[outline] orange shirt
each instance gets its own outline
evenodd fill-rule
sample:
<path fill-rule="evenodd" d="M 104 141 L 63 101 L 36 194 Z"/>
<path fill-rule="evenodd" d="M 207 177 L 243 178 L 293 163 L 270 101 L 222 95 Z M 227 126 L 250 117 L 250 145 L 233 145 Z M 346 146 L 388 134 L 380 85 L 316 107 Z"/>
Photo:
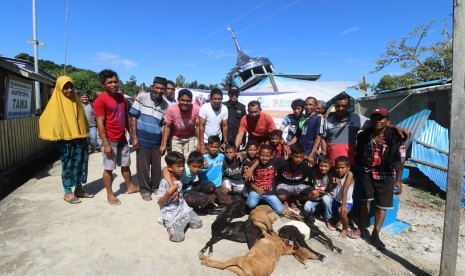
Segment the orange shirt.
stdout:
<path fill-rule="evenodd" d="M 271 116 L 263 112 L 261 112 L 258 120 L 256 121 L 252 119 L 249 115 L 242 117 L 239 128 L 239 132 L 248 133 L 248 140 L 255 140 L 261 143 L 266 142 L 269 138 L 270 132 L 276 128 L 275 124 Z"/>

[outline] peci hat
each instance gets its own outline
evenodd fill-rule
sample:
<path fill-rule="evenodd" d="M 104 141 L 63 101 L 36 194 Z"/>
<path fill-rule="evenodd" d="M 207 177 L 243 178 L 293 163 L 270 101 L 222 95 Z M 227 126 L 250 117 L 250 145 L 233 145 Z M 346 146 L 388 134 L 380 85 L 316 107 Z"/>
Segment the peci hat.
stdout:
<path fill-rule="evenodd" d="M 240 93 L 240 89 L 234 86 L 233 86 L 229 88 L 228 93 L 229 94 L 231 93 L 238 94 Z"/>
<path fill-rule="evenodd" d="M 371 113 L 371 115 L 379 114 L 380 115 L 384 117 L 389 117 L 389 112 L 386 108 L 382 107 L 378 107 L 374 109 L 373 109 Z"/>
<path fill-rule="evenodd" d="M 118 87 L 118 93 L 124 94 L 125 92 L 125 90 L 124 89 L 120 87 L 119 89 Z"/>
<path fill-rule="evenodd" d="M 154 83 L 158 83 L 166 86 L 167 84 L 167 79 L 165 78 L 156 76 L 154 79 L 153 83 L 156 84 Z"/>

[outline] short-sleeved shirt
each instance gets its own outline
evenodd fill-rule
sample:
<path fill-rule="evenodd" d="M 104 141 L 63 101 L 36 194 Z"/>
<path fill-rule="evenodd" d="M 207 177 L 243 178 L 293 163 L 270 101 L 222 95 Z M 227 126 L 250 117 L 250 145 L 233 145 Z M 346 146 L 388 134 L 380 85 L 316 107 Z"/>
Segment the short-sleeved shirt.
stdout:
<path fill-rule="evenodd" d="M 245 105 L 239 102 L 232 103 L 231 101 L 225 101 L 227 102 L 223 102 L 223 105 L 227 107 L 228 111 L 228 134 L 227 141 L 232 144 L 234 144 L 237 134 L 238 134 L 240 122 L 242 118 L 246 115 L 246 110 Z M 245 140 L 245 135 L 244 137 L 244 142 Z"/>
<path fill-rule="evenodd" d="M 289 114 L 285 116 L 282 122 L 280 127 L 283 128 L 288 127 L 288 134 L 286 138 L 286 143 L 289 143 L 296 134 L 298 128 L 300 117 L 298 118 L 295 117 L 294 114 Z"/>
<path fill-rule="evenodd" d="M 177 101 L 173 98 L 169 99 L 164 95 L 162 96 L 164 101 L 168 104 L 168 106 L 175 104 Z"/>
<path fill-rule="evenodd" d="M 204 143 L 208 143 L 208 137 L 216 135 L 222 139 L 222 125 L 223 121 L 228 120 L 228 111 L 226 107 L 222 105 L 220 106 L 219 110 L 214 110 L 210 102 L 201 106 L 199 113 L 199 117 L 205 119 Z"/>
<path fill-rule="evenodd" d="M 166 227 L 170 227 L 177 221 L 182 218 L 187 216 L 193 209 L 187 205 L 182 196 L 177 196 L 179 197 L 175 200 L 171 197 L 162 205 L 160 207 L 160 212 L 161 216 L 164 221 Z M 156 195 L 158 201 L 162 196 L 166 194 L 170 187 L 166 179 L 162 179 L 160 183 L 159 188 Z M 182 182 L 178 181 L 174 183 L 179 185 L 178 192 L 181 193 L 182 187 Z"/>
<path fill-rule="evenodd" d="M 170 139 L 178 140 L 190 138 L 195 136 L 195 127 L 199 121 L 199 108 L 197 105 L 193 105 L 189 110 L 185 111 L 181 111 L 179 107 L 179 102 L 168 107 L 164 117 L 165 124 L 171 126 L 170 135 Z"/>
<path fill-rule="evenodd" d="M 289 159 L 283 161 L 281 166 L 277 169 L 277 173 L 276 182 L 278 184 L 283 184 L 282 183 L 290 185 L 295 185 L 304 184 L 306 178 L 312 179 L 313 172 L 311 168 L 304 162 L 299 165 L 295 171 L 291 167 L 291 160 Z"/>
<path fill-rule="evenodd" d="M 271 160 L 268 164 L 264 165 L 260 163 L 254 171 L 254 185 L 264 189 L 266 193 L 272 193 L 275 189 L 275 177 L 278 170 L 282 167 L 285 162 L 284 157 L 280 157 Z"/>
<path fill-rule="evenodd" d="M 87 104 L 83 104 L 83 106 L 86 116 L 89 128 L 90 127 L 95 127 L 96 125 L 96 121 L 95 117 L 94 110 L 91 103 L 89 101 Z"/>
<path fill-rule="evenodd" d="M 261 112 L 259 119 L 255 121 L 251 117 L 247 115 L 242 118 L 240 123 L 239 132 L 243 132 L 243 133 L 247 132 L 249 134 L 248 139 L 251 140 L 255 140 L 261 143 L 266 142 L 270 136 L 270 132 L 276 128 L 275 124 L 271 116 L 263 112 Z"/>
<path fill-rule="evenodd" d="M 223 180 L 228 179 L 237 184 L 242 184 L 245 182 L 244 181 L 242 177 L 242 163 L 239 159 L 235 159 L 235 161 L 230 163 L 229 164 L 225 157 L 225 159 L 223 162 L 223 169 L 222 167 L 223 173 Z"/>
<path fill-rule="evenodd" d="M 106 134 L 108 141 L 115 142 L 122 142 L 126 141 L 125 131 L 126 121 L 126 100 L 124 96 L 116 93 L 112 96 L 111 96 L 106 93 L 102 93 L 101 95 L 96 98 L 93 104 L 95 116 L 98 117 L 102 116 L 106 119 L 104 121 Z"/>
<path fill-rule="evenodd" d="M 310 116 L 311 117 L 306 118 L 302 125 L 302 127 L 298 128 L 296 135 L 298 136 L 298 143 L 302 144 L 304 146 L 306 155 L 310 154 L 311 151 L 314 145 L 315 139 L 317 135 L 321 135 L 320 131 L 320 127 L 321 119 L 316 113 Z"/>
<path fill-rule="evenodd" d="M 195 180 L 197 176 L 198 175 L 193 174 L 189 167 L 190 166 L 186 163 L 184 167 L 184 171 L 180 177 L 180 181 L 182 182 L 183 186 L 182 192 L 183 190 L 183 194 L 184 192 L 192 189 L 192 185 Z"/>
<path fill-rule="evenodd" d="M 254 163 L 257 159 L 257 156 L 255 159 L 251 160 L 250 161 L 247 157 L 247 154 L 243 154 L 242 157 L 242 175 L 244 175 L 247 171 Z"/>
<path fill-rule="evenodd" d="M 169 105 L 161 98 L 158 102 L 155 98 L 153 92 L 148 93 L 140 93 L 136 98 L 129 112 L 131 116 L 137 117 L 137 124 L 136 131 L 138 140 L 141 147 L 146 148 L 158 148 L 160 145 L 162 137 L 162 127 L 164 123 L 164 118 L 165 112 Z"/>
<path fill-rule="evenodd" d="M 327 153 L 333 162 L 339 156 L 345 156 L 349 158 L 351 164 L 355 164 L 355 147 L 357 134 L 360 130 L 368 128 L 370 125 L 369 119 L 359 114 L 350 113 L 348 118 L 344 121 L 339 121 L 335 115 L 329 117 L 326 121 L 324 127 L 324 132 L 322 136 L 326 139 L 327 145 Z"/>
<path fill-rule="evenodd" d="M 212 157 L 208 154 L 204 154 L 204 159 L 207 163 L 208 164 L 208 168 L 204 168 L 200 170 L 199 176 L 200 180 L 207 180 L 213 182 L 215 185 L 215 187 L 220 187 L 222 183 L 222 174 L 223 162 L 225 158 L 223 154 L 219 153 L 216 157 Z"/>

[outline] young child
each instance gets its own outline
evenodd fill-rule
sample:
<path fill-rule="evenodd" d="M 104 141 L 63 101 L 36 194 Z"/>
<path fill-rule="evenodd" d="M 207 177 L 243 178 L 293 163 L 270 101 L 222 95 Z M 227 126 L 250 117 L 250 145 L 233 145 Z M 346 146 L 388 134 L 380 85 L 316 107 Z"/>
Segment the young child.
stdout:
<path fill-rule="evenodd" d="M 342 223 L 342 230 L 339 236 L 345 238 L 350 235 L 353 233 L 349 233 L 348 227 L 349 225 L 348 214 L 351 210 L 353 201 L 352 197 L 354 180 L 353 174 L 350 170 L 350 162 L 347 156 L 340 156 L 335 159 L 335 169 L 337 177 L 335 183 L 336 187 L 334 189 L 331 193 L 334 197 L 332 205 L 332 209 L 335 226 L 341 221 Z"/>
<path fill-rule="evenodd" d="M 264 144 L 270 145 L 273 149 L 272 157 L 274 158 L 284 156 L 287 149 L 288 148 L 281 143 L 283 143 L 283 139 L 282 137 L 283 133 L 280 129 L 275 129 L 270 132 L 270 139 Z"/>
<path fill-rule="evenodd" d="M 169 185 L 167 180 L 163 178 L 160 183 L 157 193 L 157 198 L 163 222 L 167 229 L 169 235 L 169 239 L 174 242 L 181 242 L 185 239 L 184 231 L 187 226 L 194 229 L 202 227 L 202 222 L 195 212 L 187 204 L 179 194 L 182 189 L 182 184 L 180 178 L 184 171 L 185 159 L 181 153 L 175 152 L 171 152 L 166 155 L 165 159 L 171 178 L 175 180 L 172 186 Z M 176 192 L 178 196 L 175 195 Z"/>
<path fill-rule="evenodd" d="M 247 206 L 252 209 L 256 207 L 261 199 L 267 202 L 277 214 L 281 215 L 284 211 L 284 206 L 276 195 L 274 184 L 276 169 L 279 165 L 279 161 L 283 162 L 281 158 L 279 158 L 272 160 L 272 154 L 273 150 L 271 146 L 265 144 L 260 147 L 258 158 L 259 162 L 257 168 L 253 172 L 254 179 L 252 183 L 251 188 L 246 201 Z"/>
<path fill-rule="evenodd" d="M 312 191 L 311 200 L 307 201 L 304 206 L 304 210 L 310 213 L 315 213 L 318 207 L 322 205 L 323 211 L 323 217 L 326 226 L 329 230 L 334 231 L 335 229 L 330 220 L 332 217 L 332 208 L 333 198 L 330 194 L 335 185 L 332 185 L 333 181 L 332 161 L 328 156 L 324 155 L 320 155 L 318 161 L 317 166 L 317 170 L 313 178 L 313 182 L 315 190 Z"/>
<path fill-rule="evenodd" d="M 242 175 L 245 175 L 250 167 L 252 166 L 257 159 L 258 146 L 258 142 L 255 140 L 249 140 L 246 145 L 246 152 L 247 153 L 242 156 Z"/>
<path fill-rule="evenodd" d="M 219 136 L 213 135 L 208 138 L 207 149 L 208 153 L 204 155 L 204 166 L 201 170 L 199 174 L 199 179 L 202 181 L 211 181 L 215 186 L 215 193 L 217 196 L 220 204 L 227 204 L 231 203 L 231 197 L 228 193 L 228 189 L 224 187 L 222 188 L 222 174 L 223 163 L 225 156 L 221 153 L 219 153 L 220 146 L 221 144 Z"/>
<path fill-rule="evenodd" d="M 303 162 L 306 158 L 304 145 L 298 143 L 291 147 L 291 154 L 287 160 L 281 159 L 275 159 L 280 165 L 277 169 L 276 181 L 277 185 L 276 188 L 279 199 L 293 210 L 300 211 L 296 203 L 301 200 L 304 202 L 311 199 L 311 194 L 314 189 L 312 186 L 305 182 L 308 179 L 312 180 L 312 169 L 308 166 L 306 162 Z"/>
<path fill-rule="evenodd" d="M 184 171 L 180 177 L 180 180 L 183 185 L 181 194 L 188 205 L 193 208 L 199 208 L 207 206 L 210 203 L 214 203 L 214 200 L 212 200 L 210 195 L 214 192 L 215 186 L 211 181 L 195 181 L 198 174 L 203 166 L 204 160 L 202 153 L 198 151 L 190 152 L 187 162 L 184 166 Z M 175 180 L 171 177 L 171 173 L 169 171 L 167 166 L 162 169 L 162 174 L 163 178 L 167 181 L 170 186 L 174 185 Z M 178 196 L 177 191 L 173 194 L 173 198 L 174 197 Z"/>
<path fill-rule="evenodd" d="M 246 188 L 244 191 L 244 180 L 242 177 L 242 163 L 237 156 L 237 150 L 235 145 L 227 145 L 225 149 L 225 159 L 223 162 L 223 176 L 222 187 L 226 188 L 230 192 L 234 194 L 242 195 L 243 196 L 247 193 Z"/>
<path fill-rule="evenodd" d="M 299 122 L 301 117 L 303 113 L 305 101 L 301 99 L 292 100 L 291 107 L 294 113 L 286 115 L 282 122 L 280 127 L 279 128 L 282 132 L 288 125 L 288 134 L 285 140 L 287 144 L 288 143 L 289 143 L 295 135 L 297 131 Z"/>

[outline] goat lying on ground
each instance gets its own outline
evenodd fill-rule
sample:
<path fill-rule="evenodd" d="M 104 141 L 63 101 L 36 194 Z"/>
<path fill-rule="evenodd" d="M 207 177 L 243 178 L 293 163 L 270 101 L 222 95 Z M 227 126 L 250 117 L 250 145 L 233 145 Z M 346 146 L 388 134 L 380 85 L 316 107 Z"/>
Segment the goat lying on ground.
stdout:
<path fill-rule="evenodd" d="M 219 215 L 225 218 L 229 221 L 231 221 L 235 218 L 240 218 L 248 214 L 247 213 L 247 212 L 245 200 L 242 196 L 233 196 L 232 198 L 232 202 L 224 207 L 221 211 Z"/>
<path fill-rule="evenodd" d="M 315 219 L 311 213 L 305 212 L 304 211 L 304 215 L 303 219 L 300 215 L 298 215 L 287 209 L 285 209 L 283 216 L 292 219 L 304 222 L 310 229 L 310 238 L 313 238 L 327 247 L 333 251 L 337 251 L 338 253 L 342 253 L 342 249 L 339 248 L 335 246 L 330 238 L 315 225 Z"/>
<path fill-rule="evenodd" d="M 299 256 L 303 254 L 309 257 L 308 252 L 304 251 L 308 249 L 291 246 L 283 242 L 281 238 L 275 233 L 270 234 L 264 231 L 264 237 L 257 242 L 245 256 L 234 257 L 224 262 L 216 261 L 206 256 L 202 255 L 198 258 L 203 261 L 201 263 L 204 265 L 220 269 L 227 269 L 239 275 L 248 275 L 252 276 L 257 275 L 270 275 L 274 270 L 278 262 L 281 255 L 289 255 L 298 252 Z M 313 255 L 311 258 L 317 259 L 317 256 Z"/>
<path fill-rule="evenodd" d="M 231 222 L 222 216 L 218 216 L 216 220 L 212 223 L 211 228 L 211 239 L 206 243 L 205 247 L 200 250 L 198 254 L 199 256 L 204 254 L 207 248 L 209 248 L 208 255 L 211 256 L 213 252 L 213 244 L 214 244 L 223 239 L 229 240 L 242 243 L 247 243 L 249 249 L 253 247 L 253 246 L 259 239 L 263 238 L 262 230 L 251 222 L 250 220 L 245 221 L 241 221 Z"/>
<path fill-rule="evenodd" d="M 272 223 L 278 219 L 279 217 L 273 210 L 270 206 L 266 205 L 260 205 L 253 209 L 250 213 L 249 218 L 253 223 L 254 224 L 264 231 L 271 233 L 273 228 L 272 227 Z"/>
<path fill-rule="evenodd" d="M 279 229 L 278 233 L 280 237 L 284 242 L 289 241 L 289 243 L 306 249 L 318 257 L 318 258 L 321 262 L 326 256 L 319 253 L 311 249 L 305 241 L 304 236 L 299 230 L 296 226 L 290 225 L 285 225 Z M 305 265 L 304 260 L 296 257 L 301 263 Z"/>

